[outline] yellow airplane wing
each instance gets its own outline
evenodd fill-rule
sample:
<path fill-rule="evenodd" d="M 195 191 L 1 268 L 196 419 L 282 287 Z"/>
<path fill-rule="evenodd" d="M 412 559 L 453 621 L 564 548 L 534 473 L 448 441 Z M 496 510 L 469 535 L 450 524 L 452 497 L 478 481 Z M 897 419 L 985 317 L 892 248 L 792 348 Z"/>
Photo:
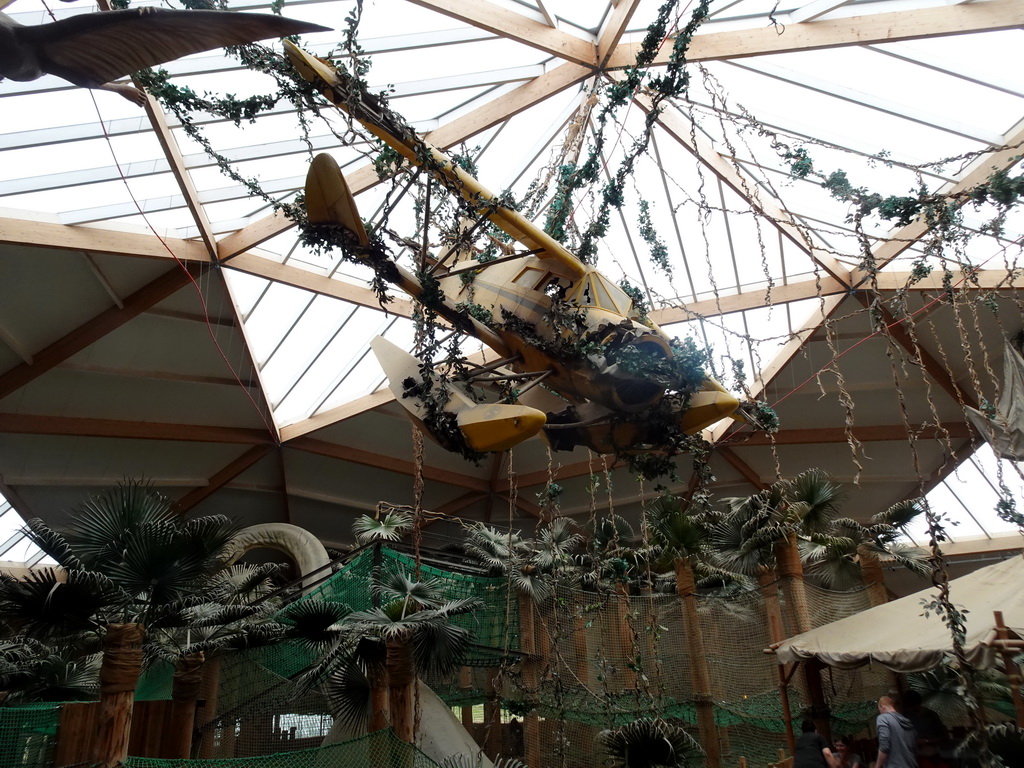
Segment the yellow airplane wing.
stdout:
<path fill-rule="evenodd" d="M 350 78 L 336 69 L 333 65 L 309 54 L 289 41 L 284 39 L 285 51 L 302 78 L 314 83 L 320 82 L 325 86 L 322 90 L 323 95 L 336 106 L 352 115 L 372 133 L 414 164 L 423 165 L 419 153 L 425 149 L 434 162 L 436 172 L 473 207 L 503 231 L 528 248 L 538 258 L 553 260 L 562 266 L 557 271 L 572 279 L 581 278 L 585 273 L 586 267 L 577 257 L 532 222 L 514 210 L 496 203 L 496 197 L 474 177 L 455 164 L 448 156 L 421 140 L 405 125 L 386 125 L 391 122 L 369 94 L 361 94 L 359 101 L 351 102 Z"/>

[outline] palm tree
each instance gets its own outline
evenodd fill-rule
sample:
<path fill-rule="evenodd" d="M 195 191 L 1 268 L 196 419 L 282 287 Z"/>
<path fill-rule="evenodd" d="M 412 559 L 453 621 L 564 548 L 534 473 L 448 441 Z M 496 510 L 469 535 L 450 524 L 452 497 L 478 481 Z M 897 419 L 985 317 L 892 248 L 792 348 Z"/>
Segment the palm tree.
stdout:
<path fill-rule="evenodd" d="M 921 549 L 899 541 L 903 527 L 924 511 L 920 499 L 910 499 L 895 504 L 883 512 L 872 517 L 869 525 L 865 526 L 849 518 L 836 518 L 824 533 L 812 533 L 800 542 L 801 556 L 808 574 L 817 577 L 826 588 L 840 590 L 849 589 L 862 583 L 867 587 L 872 607 L 888 601 L 880 555 L 919 575 L 926 575 L 931 571 L 926 555 Z"/>
<path fill-rule="evenodd" d="M 451 618 L 477 609 L 481 603 L 476 599 L 445 600 L 439 593 L 439 583 L 430 579 L 417 581 L 398 571 L 372 586 L 381 606 L 370 610 L 352 612 L 345 606 L 313 598 L 306 598 L 285 609 L 280 616 L 281 622 L 291 627 L 289 635 L 303 640 L 310 649 L 318 651 L 320 658 L 304 675 L 304 685 L 310 687 L 323 685 L 337 717 L 353 726 L 375 728 L 382 724 L 383 698 L 372 693 L 386 688 L 387 712 L 396 735 L 407 743 L 415 743 L 415 683 L 420 674 L 448 674 L 459 667 L 471 639 L 470 631 L 453 623 Z"/>
<path fill-rule="evenodd" d="M 147 627 L 172 626 L 188 604 L 202 594 L 212 575 L 223 566 L 222 554 L 237 528 L 222 516 L 185 519 L 174 510 L 170 501 L 140 481 L 129 480 L 80 504 L 65 531 L 58 532 L 37 519 L 29 522 L 26 532 L 30 539 L 57 561 L 63 574 L 49 568 L 21 582 L 0 580 L 0 607 L 19 636 L 33 639 L 72 638 L 86 648 L 101 650 L 100 685 L 100 717 L 93 758 L 102 765 L 114 765 L 126 757 L 135 687 L 143 666 L 143 641 Z"/>
<path fill-rule="evenodd" d="M 704 515 L 692 514 L 686 502 L 677 497 L 666 495 L 658 498 L 649 508 L 650 530 L 654 541 L 660 551 L 660 562 L 674 570 L 677 594 L 681 601 L 683 624 L 688 645 L 692 685 L 695 699 L 698 729 L 708 768 L 719 768 L 721 761 L 718 729 L 715 723 L 711 684 L 703 636 L 698 618 L 696 594 L 698 573 L 705 577 L 718 578 L 734 576 L 713 565 L 712 528 Z"/>
<path fill-rule="evenodd" d="M 523 684 L 529 697 L 538 696 L 540 686 L 536 618 L 540 605 L 550 598 L 552 591 L 550 582 L 552 575 L 562 573 L 571 567 L 575 550 L 582 544 L 583 538 L 574 528 L 574 524 L 566 518 L 555 518 L 540 531 L 537 539 L 525 539 L 517 532 L 503 532 L 481 523 L 469 525 L 464 548 L 467 554 L 485 567 L 490 574 L 504 576 L 518 596 L 520 650 L 526 655 L 522 663 Z M 535 712 L 524 715 L 523 731 L 526 763 L 533 768 L 540 762 L 540 723 Z M 497 733 L 496 722 L 491 721 L 490 733 Z"/>
<path fill-rule="evenodd" d="M 811 468 L 791 480 L 780 481 L 750 497 L 725 499 L 726 510 L 715 526 L 714 541 L 720 563 L 728 570 L 758 577 L 767 592 L 774 571 L 781 583 L 795 632 L 805 632 L 811 629 L 810 613 L 803 580 L 803 572 L 798 544 L 798 537 L 824 533 L 831 523 L 841 497 L 840 488 L 821 470 Z"/>

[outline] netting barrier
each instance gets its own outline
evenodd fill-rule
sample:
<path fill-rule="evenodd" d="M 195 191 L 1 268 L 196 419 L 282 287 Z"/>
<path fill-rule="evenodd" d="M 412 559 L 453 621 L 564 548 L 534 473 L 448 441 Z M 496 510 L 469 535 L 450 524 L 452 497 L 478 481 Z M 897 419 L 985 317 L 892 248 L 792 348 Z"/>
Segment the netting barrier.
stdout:
<path fill-rule="evenodd" d="M 226 759 L 164 759 L 129 757 L 124 764 L 125 768 L 337 768 L 341 766 L 372 766 L 376 768 L 439 768 L 438 764 L 411 745 L 398 739 L 391 730 L 383 730 L 357 739 L 329 746 L 304 749 L 267 755 Z"/>
<path fill-rule="evenodd" d="M 483 607 L 455 620 L 472 632 L 473 649 L 459 675 L 425 681 L 454 711 L 479 744 L 488 744 L 490 753 L 521 757 L 529 734 L 539 741 L 544 768 L 581 768 L 594 765 L 596 732 L 650 716 L 676 721 L 697 737 L 700 707 L 710 710 L 718 730 L 724 765 L 736 765 L 741 755 L 755 768 L 774 761 L 786 742 L 777 663 L 764 649 L 770 644 L 768 612 L 781 611 L 784 631 L 792 635 L 794 613 L 780 582 L 725 598 L 697 596 L 695 611 L 688 614 L 679 595 L 661 593 L 625 594 L 625 590 L 586 590 L 557 582 L 550 597 L 537 605 L 510 592 L 508 579 L 458 572 L 436 563 L 422 563 L 419 576 L 435 579 L 444 599 L 479 597 Z M 293 640 L 207 660 L 192 761 L 173 763 L 179 766 L 283 768 L 342 764 L 367 757 L 369 747 L 321 747 L 334 723 L 329 702 L 321 691 L 302 689 L 296 682 L 318 657 L 314 649 Z M 393 572 L 412 574 L 417 564 L 408 554 L 381 547 L 362 550 L 305 598 L 338 602 L 355 611 L 373 608 L 372 581 Z M 832 714 L 834 733 L 862 733 L 874 719 L 873 701 L 893 686 L 890 674 L 882 668 L 823 671 L 821 687 Z M 45 768 L 56 730 L 57 711 L 53 704 L 32 708 L 0 707 L 0 766 Z M 867 591 L 833 592 L 806 584 L 807 612 L 814 627 L 869 608 Z M 158 701 L 170 698 L 171 665 L 151 667 L 139 682 L 138 701 Z M 799 673 L 788 686 L 791 715 L 797 723 L 810 698 Z M 688 636 L 696 631 L 703 637 L 704 659 L 693 659 Z M 131 768 L 172 765 L 166 762 L 133 757 Z M 705 670 L 708 690 L 695 691 L 696 665 Z"/>
<path fill-rule="evenodd" d="M 61 703 L 34 703 L 10 707 L 0 707 L 0 766 L 9 766 L 21 768 L 50 768 L 53 763 L 53 753 L 55 749 Z"/>

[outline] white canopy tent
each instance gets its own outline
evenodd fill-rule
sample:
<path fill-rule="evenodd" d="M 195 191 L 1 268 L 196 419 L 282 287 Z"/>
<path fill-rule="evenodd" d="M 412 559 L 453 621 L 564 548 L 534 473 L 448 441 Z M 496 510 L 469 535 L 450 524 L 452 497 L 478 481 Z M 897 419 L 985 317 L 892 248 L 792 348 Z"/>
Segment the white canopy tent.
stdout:
<path fill-rule="evenodd" d="M 952 640 L 949 629 L 940 616 L 926 607 L 938 596 L 937 586 L 921 591 L 787 639 L 772 646 L 780 666 L 780 689 L 791 751 L 795 747 L 786 686 L 801 661 L 841 668 L 853 668 L 877 662 L 893 671 L 904 673 L 923 671 L 939 665 L 952 651 Z M 1009 675 L 1011 691 L 1018 725 L 1024 728 L 1024 702 L 1021 697 L 1021 682 L 1012 658 L 1024 645 L 1024 557 L 1023 553 L 949 582 L 950 597 L 954 605 L 965 614 L 965 652 L 969 663 L 982 668 L 991 666 L 997 654 L 1001 655 Z M 793 666 L 787 673 L 786 665 L 792 662 Z"/>
<path fill-rule="evenodd" d="M 940 617 L 924 607 L 937 596 L 937 587 L 930 588 L 782 641 L 775 651 L 780 664 L 814 658 L 831 667 L 852 668 L 875 662 L 898 672 L 914 672 L 929 669 L 941 663 L 944 655 L 952 652 L 952 643 L 949 630 Z M 949 585 L 952 602 L 967 615 L 965 650 L 970 663 L 980 667 L 990 666 L 999 647 L 994 612 L 1000 611 L 1011 635 L 1019 641 L 1024 635 L 1024 557 L 1017 556 L 951 581 Z"/>

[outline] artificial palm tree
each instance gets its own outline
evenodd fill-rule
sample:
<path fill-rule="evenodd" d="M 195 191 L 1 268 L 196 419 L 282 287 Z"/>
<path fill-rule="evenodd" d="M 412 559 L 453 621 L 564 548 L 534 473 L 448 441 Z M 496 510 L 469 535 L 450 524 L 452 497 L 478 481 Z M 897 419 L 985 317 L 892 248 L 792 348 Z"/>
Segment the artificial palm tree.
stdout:
<path fill-rule="evenodd" d="M 829 589 L 849 589 L 861 583 L 867 587 L 872 606 L 883 604 L 888 600 L 880 556 L 884 556 L 896 564 L 923 576 L 930 572 L 930 565 L 923 550 L 900 541 L 903 527 L 924 511 L 920 499 L 910 499 L 898 503 L 871 518 L 869 525 L 865 526 L 849 518 L 836 518 L 825 531 L 812 533 L 800 542 L 801 556 L 807 573 L 820 579 L 822 584 Z"/>
<path fill-rule="evenodd" d="M 575 551 L 584 541 L 568 518 L 556 518 L 541 529 L 536 539 L 525 539 L 517 532 L 503 532 L 481 523 L 468 525 L 464 551 L 486 568 L 490 574 L 504 576 L 516 594 L 519 611 L 519 648 L 525 655 L 522 665 L 523 684 L 529 696 L 537 696 L 540 686 L 536 617 L 541 605 L 552 595 L 551 578 L 571 568 Z M 540 759 L 540 742 L 539 721 L 535 713 L 529 712 L 524 717 L 524 743 L 526 762 L 532 768 L 536 768 Z M 489 707 L 496 716 L 498 707 L 493 701 Z M 490 733 L 497 733 L 492 721 Z"/>
<path fill-rule="evenodd" d="M 37 519 L 29 522 L 25 533 L 57 562 L 63 572 L 47 569 L 21 582 L 0 580 L 0 602 L 9 626 L 21 637 L 39 639 L 72 638 L 84 648 L 100 650 L 100 717 L 93 758 L 102 765 L 114 765 L 126 757 L 135 687 L 143 665 L 145 628 L 168 626 L 181 617 L 184 608 L 202 594 L 212 575 L 224 565 L 222 554 L 237 528 L 224 517 L 181 518 L 170 501 L 139 480 L 127 480 L 115 488 L 103 492 L 75 508 L 66 530 L 58 532 Z"/>
<path fill-rule="evenodd" d="M 688 645 L 692 685 L 694 694 L 700 740 L 704 749 L 708 768 L 718 768 L 721 763 L 718 728 L 715 723 L 710 679 L 703 635 L 698 617 L 696 594 L 698 573 L 706 577 L 719 578 L 732 576 L 713 564 L 712 528 L 705 515 L 692 513 L 687 504 L 678 497 L 666 495 L 658 498 L 649 508 L 650 529 L 654 542 L 659 550 L 659 562 L 672 568 L 675 574 L 676 591 L 681 603 L 683 623 Z"/>
<path fill-rule="evenodd" d="M 380 724 L 382 698 L 374 698 L 373 691 L 387 688 L 387 710 L 392 728 L 403 741 L 415 744 L 415 682 L 421 674 L 448 674 L 459 667 L 471 639 L 470 631 L 453 623 L 452 618 L 475 610 L 481 604 L 475 598 L 447 600 L 440 595 L 438 582 L 429 579 L 417 581 L 398 571 L 372 586 L 381 606 L 370 610 L 351 612 L 346 606 L 308 597 L 285 609 L 278 619 L 290 627 L 289 635 L 305 642 L 320 657 L 305 674 L 305 686 L 323 685 L 337 717 L 351 725 L 374 728 Z"/>

